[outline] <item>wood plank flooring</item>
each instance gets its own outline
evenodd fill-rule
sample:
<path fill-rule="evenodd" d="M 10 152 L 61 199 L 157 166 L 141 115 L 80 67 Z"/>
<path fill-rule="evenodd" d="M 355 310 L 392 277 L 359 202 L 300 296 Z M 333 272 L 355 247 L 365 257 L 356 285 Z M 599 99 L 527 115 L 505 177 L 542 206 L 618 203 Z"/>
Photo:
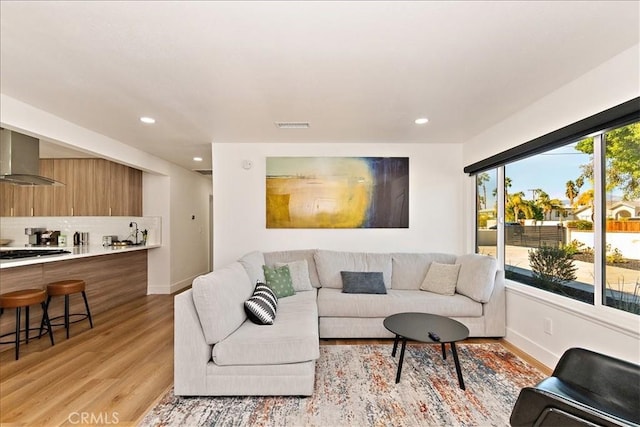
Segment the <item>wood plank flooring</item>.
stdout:
<path fill-rule="evenodd" d="M 104 424 L 133 425 L 147 410 L 173 384 L 173 297 L 168 295 L 141 296 L 129 302 L 94 316 L 94 328 L 90 329 L 87 322 L 72 324 L 70 340 L 65 340 L 64 328 L 55 329 L 55 346 L 51 347 L 48 336 L 21 346 L 20 360 L 14 361 L 14 350 L 0 352 L 0 422 L 26 426 L 43 426 Z"/>
<path fill-rule="evenodd" d="M 51 348 L 48 336 L 21 346 L 20 360 L 14 361 L 14 351 L 1 351 L 0 356 L 0 423 L 4 425 L 27 426 L 88 425 L 136 425 L 144 415 L 165 393 L 173 383 L 173 296 L 167 295 L 140 296 L 129 302 L 94 316 L 94 329 L 90 329 L 87 321 L 72 325 L 70 340 L 66 340 L 63 327 L 55 331 L 56 344 Z M 321 345 L 372 344 L 391 344 L 392 340 L 341 340 L 321 340 Z M 512 351 L 544 370 L 548 374 L 552 371 L 512 346 L 506 346 Z M 496 342 L 490 339 L 472 339 L 471 342 Z"/>

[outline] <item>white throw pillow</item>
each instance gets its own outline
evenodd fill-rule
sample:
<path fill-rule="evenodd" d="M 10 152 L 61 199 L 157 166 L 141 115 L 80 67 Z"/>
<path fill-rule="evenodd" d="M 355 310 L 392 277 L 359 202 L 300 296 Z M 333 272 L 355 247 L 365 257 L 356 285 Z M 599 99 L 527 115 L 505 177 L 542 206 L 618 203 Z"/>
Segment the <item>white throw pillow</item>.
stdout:
<path fill-rule="evenodd" d="M 479 302 L 484 303 L 488 302 L 493 291 L 497 269 L 497 262 L 495 258 L 489 256 L 477 254 L 466 254 L 458 257 L 455 263 L 461 265 L 456 290 L 457 292 Z"/>
<path fill-rule="evenodd" d="M 293 287 L 296 292 L 303 291 L 314 290 L 310 280 L 308 265 L 307 261 L 303 259 L 304 260 L 300 260 L 288 262 L 279 262 L 275 263 L 275 267 L 289 266 L 290 275 L 292 280 Z"/>
<path fill-rule="evenodd" d="M 454 295 L 458 278 L 460 267 L 458 264 L 443 264 L 432 262 L 421 286 L 420 287 L 421 290 L 432 292 L 444 295 Z"/>

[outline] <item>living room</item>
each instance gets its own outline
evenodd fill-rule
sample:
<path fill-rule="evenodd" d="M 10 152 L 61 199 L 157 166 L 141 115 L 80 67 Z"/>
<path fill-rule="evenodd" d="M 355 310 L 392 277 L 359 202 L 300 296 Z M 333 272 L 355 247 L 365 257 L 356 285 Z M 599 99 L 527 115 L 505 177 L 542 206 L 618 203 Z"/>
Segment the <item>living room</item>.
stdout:
<path fill-rule="evenodd" d="M 439 105 L 426 104 L 421 112 L 431 119 L 423 128 L 413 123 L 419 103 L 413 99 L 427 97 L 416 90 L 401 91 L 403 73 L 391 73 L 397 83 L 384 85 L 385 104 L 380 98 L 363 96 L 356 102 L 338 92 L 318 93 L 291 104 L 297 109 L 283 108 L 289 116 L 274 116 L 256 127 L 253 135 L 235 138 L 233 134 L 200 133 L 193 145 L 181 140 L 179 134 L 193 125 L 185 115 L 203 100 L 191 93 L 193 105 L 154 106 L 154 88 L 142 94 L 147 109 L 133 114 L 158 114 L 160 130 L 136 129 L 130 134 L 107 131 L 110 126 L 118 127 L 124 114 L 104 106 L 92 107 L 92 97 L 105 93 L 76 87 L 66 94 L 50 93 L 57 80 L 45 80 L 28 61 L 7 69 L 19 55 L 14 51 L 28 46 L 14 41 L 30 31 L 16 32 L 15 26 L 32 16 L 56 29 L 45 16 L 66 12 L 26 5 L 12 11 L 10 2 L 2 2 L 2 41 L 3 69 L 0 120 L 3 127 L 26 132 L 56 144 L 134 166 L 144 171 L 143 214 L 163 218 L 162 247 L 149 254 L 149 295 L 165 299 L 189 286 L 195 277 L 228 264 L 250 252 L 320 248 L 360 252 L 439 252 L 456 254 L 475 253 L 476 219 L 475 215 L 476 179 L 462 172 L 464 167 L 639 97 L 638 3 L 634 2 L 562 2 L 556 16 L 567 18 L 580 11 L 586 15 L 576 39 L 589 36 L 584 28 L 598 28 L 596 16 L 623 17 L 631 22 L 608 30 L 601 43 L 566 44 L 580 50 L 552 49 L 554 37 L 563 37 L 560 23 L 552 21 L 554 7 L 539 11 L 534 29 L 540 31 L 540 47 L 528 42 L 529 55 L 548 48 L 549 59 L 538 52 L 534 63 L 524 62 L 496 78 L 506 88 L 498 95 L 470 88 L 483 85 L 484 80 L 464 86 L 464 98 L 455 82 L 439 81 L 438 85 L 449 85 L 448 121 L 438 138 L 428 128 L 446 120 L 434 113 Z M 410 161 L 410 228 L 366 229 L 269 229 L 265 227 L 265 158 L 276 156 L 408 157 Z M 590 306 L 506 280 L 506 341 L 552 370 L 567 347 L 583 347 L 637 363 L 640 359 L 639 317 L 598 306 Z M 287 93 L 271 92 L 282 97 L 265 101 L 259 87 L 270 74 L 251 74 L 243 63 L 235 89 L 258 93 L 254 106 L 237 102 L 224 91 L 218 93 L 234 114 L 215 119 L 217 125 L 227 120 L 237 129 L 250 128 L 256 117 L 251 109 L 271 111 L 263 105 L 286 103 Z M 465 59 L 479 68 L 474 74 L 491 77 L 490 44 L 513 33 L 514 42 L 499 56 L 506 64 L 526 35 L 536 38 L 526 31 L 514 33 L 514 22 L 522 23 L 531 5 L 516 2 L 513 12 L 518 18 L 495 33 L 486 33 L 486 53 L 480 48 L 451 59 L 469 72 Z M 321 132 L 312 138 L 303 134 L 340 119 L 334 115 L 310 117 L 315 102 L 324 103 L 324 98 L 342 100 L 351 109 L 359 109 L 360 134 L 343 136 Z M 380 72 L 381 82 L 390 76 L 372 68 L 373 63 L 388 71 L 379 58 L 350 69 L 347 53 L 358 58 L 356 40 L 342 52 L 334 46 L 314 46 L 323 60 L 315 64 L 320 68 L 341 61 L 327 72 L 345 72 L 354 93 L 363 91 L 356 79 L 364 74 Z M 378 108 L 409 121 L 410 130 L 378 128 L 383 137 L 371 136 L 380 116 L 372 116 Z M 84 109 L 112 115 L 90 119 L 69 113 L 64 101 L 56 110 L 53 96 L 81 101 Z M 446 141 L 444 136 L 458 125 L 456 110 L 471 124 L 476 114 L 485 118 L 474 130 Z M 47 359 L 48 346 L 42 345 L 32 353 L 24 348 L 24 366 L 37 369 L 36 358 Z M 310 129 L 275 129 L 273 121 L 310 121 Z M 294 71 L 280 70 L 288 78 L 291 71 L 318 78 L 301 63 L 284 63 Z M 18 388 L 20 377 L 0 384 L 3 413 L 7 401 L 3 390 Z M 151 140 L 156 139 L 178 150 L 156 154 Z M 68 352 L 91 330 L 84 330 L 64 344 Z M 278 54 L 279 43 L 264 40 L 266 56 Z M 220 63 L 237 61 L 228 48 L 215 59 Z M 502 104 L 499 116 L 488 118 L 482 114 L 494 104 Z M 170 325 L 162 325 L 159 338 L 169 339 L 172 317 L 162 317 Z M 379 37 L 370 41 L 395 58 L 388 44 Z M 398 91 L 414 104 L 406 111 L 395 97 Z M 17 365 L 3 354 L 3 372 L 13 372 Z M 125 24 L 134 33 L 139 4 Z M 203 145 L 205 150 L 203 166 L 191 162 Z M 364 2 L 361 7 L 374 7 L 368 19 L 378 18 L 384 11 Z M 106 6 L 104 20 L 121 16 L 122 10 L 109 11 Z M 408 60 L 417 55 L 406 47 L 398 55 Z M 151 311 L 172 310 L 172 303 L 163 302 Z M 244 7 L 256 12 L 269 6 L 246 3 Z M 209 167 L 213 176 L 205 177 L 192 171 Z M 246 11 L 239 7 L 231 16 L 240 21 Z M 113 314 L 102 322 L 118 329 Z M 128 104 L 127 97 L 114 89 L 120 104 Z M 161 123 L 172 115 L 181 117 L 168 126 Z M 193 258 L 193 252 L 207 252 L 207 260 Z M 299 81 L 286 90 L 304 89 L 305 84 Z M 126 43 L 121 41 L 124 57 L 131 59 Z M 519 88 L 524 79 L 537 90 Z M 502 15 L 487 1 L 488 13 Z M 138 140 L 147 142 L 147 150 L 133 144 Z M 524 92 L 520 98 L 507 98 L 508 93 Z M 286 35 L 296 34 L 305 26 L 300 24 Z M 552 333 L 545 332 L 545 321 L 552 322 Z M 353 129 L 340 122 L 335 131 Z M 409 8 L 401 17 L 411 16 L 410 3 L 400 3 Z M 120 79 L 111 76 L 110 84 L 117 88 Z M 110 402 L 101 411 L 109 411 L 118 406 Z M 92 12 L 87 22 L 101 22 Z M 50 99 L 38 100 L 38 93 L 48 94 Z M 432 6 L 454 7 L 444 1 Z M 114 76 L 125 72 L 120 69 L 110 71 Z M 108 123 L 89 127 L 91 121 Z M 151 402 L 164 392 L 156 390 Z M 19 414 L 9 422 L 21 423 Z M 28 76 L 21 80 L 15 76 L 21 72 Z M 243 113 L 252 119 L 241 122 Z M 250 41 L 241 47 L 249 51 Z M 281 85 L 285 78 L 273 79 Z M 282 17 L 277 24 L 285 28 Z"/>

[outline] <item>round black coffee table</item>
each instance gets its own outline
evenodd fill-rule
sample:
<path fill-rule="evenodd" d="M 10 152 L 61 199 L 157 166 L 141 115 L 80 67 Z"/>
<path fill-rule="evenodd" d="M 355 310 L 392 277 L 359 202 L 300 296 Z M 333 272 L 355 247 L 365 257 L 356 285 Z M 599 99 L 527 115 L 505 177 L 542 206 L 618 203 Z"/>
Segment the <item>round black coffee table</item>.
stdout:
<path fill-rule="evenodd" d="M 386 317 L 383 323 L 386 329 L 395 334 L 394 347 L 393 345 L 392 357 L 395 357 L 399 340 L 402 339 L 402 344 L 396 379 L 397 384 L 400 380 L 401 373 L 407 339 L 429 343 L 440 343 L 442 351 L 443 359 L 446 359 L 445 343 L 450 343 L 460 388 L 465 390 L 465 387 L 462 375 L 455 343 L 468 338 L 469 334 L 468 328 L 458 321 L 442 316 L 424 313 L 400 313 Z M 436 341 L 429 336 L 429 332 L 433 332 L 438 335 L 440 339 Z"/>

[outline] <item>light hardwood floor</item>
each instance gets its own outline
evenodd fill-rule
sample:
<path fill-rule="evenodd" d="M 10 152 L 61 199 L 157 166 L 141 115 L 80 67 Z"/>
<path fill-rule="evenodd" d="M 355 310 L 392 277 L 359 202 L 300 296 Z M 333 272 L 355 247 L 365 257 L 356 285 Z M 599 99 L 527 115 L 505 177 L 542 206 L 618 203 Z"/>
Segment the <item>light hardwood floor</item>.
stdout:
<path fill-rule="evenodd" d="M 65 340 L 64 328 L 58 328 L 54 335 L 56 343 L 52 348 L 48 336 L 21 346 L 20 360 L 14 361 L 14 350 L 0 352 L 0 422 L 28 426 L 47 426 L 101 424 L 133 425 L 173 383 L 173 297 L 166 295 L 141 296 L 132 301 L 94 316 L 94 328 L 89 330 L 88 321 L 72 324 L 70 340 Z"/>
<path fill-rule="evenodd" d="M 0 421 L 2 425 L 33 426 L 81 425 L 96 424 L 127 426 L 136 424 L 144 415 L 168 390 L 173 382 L 173 295 L 153 295 L 142 297 L 94 316 L 94 329 L 89 329 L 88 321 L 72 325 L 71 338 L 66 341 L 63 328 L 58 328 L 55 333 L 56 344 L 51 348 L 48 336 L 21 346 L 21 359 L 15 362 L 13 350 L 0 352 Z M 322 345 L 370 344 L 383 343 L 391 345 L 392 340 L 321 340 Z M 500 340 L 511 350 L 548 374 L 550 370 L 522 352 Z M 496 342 L 490 339 L 472 339 L 471 342 Z"/>

